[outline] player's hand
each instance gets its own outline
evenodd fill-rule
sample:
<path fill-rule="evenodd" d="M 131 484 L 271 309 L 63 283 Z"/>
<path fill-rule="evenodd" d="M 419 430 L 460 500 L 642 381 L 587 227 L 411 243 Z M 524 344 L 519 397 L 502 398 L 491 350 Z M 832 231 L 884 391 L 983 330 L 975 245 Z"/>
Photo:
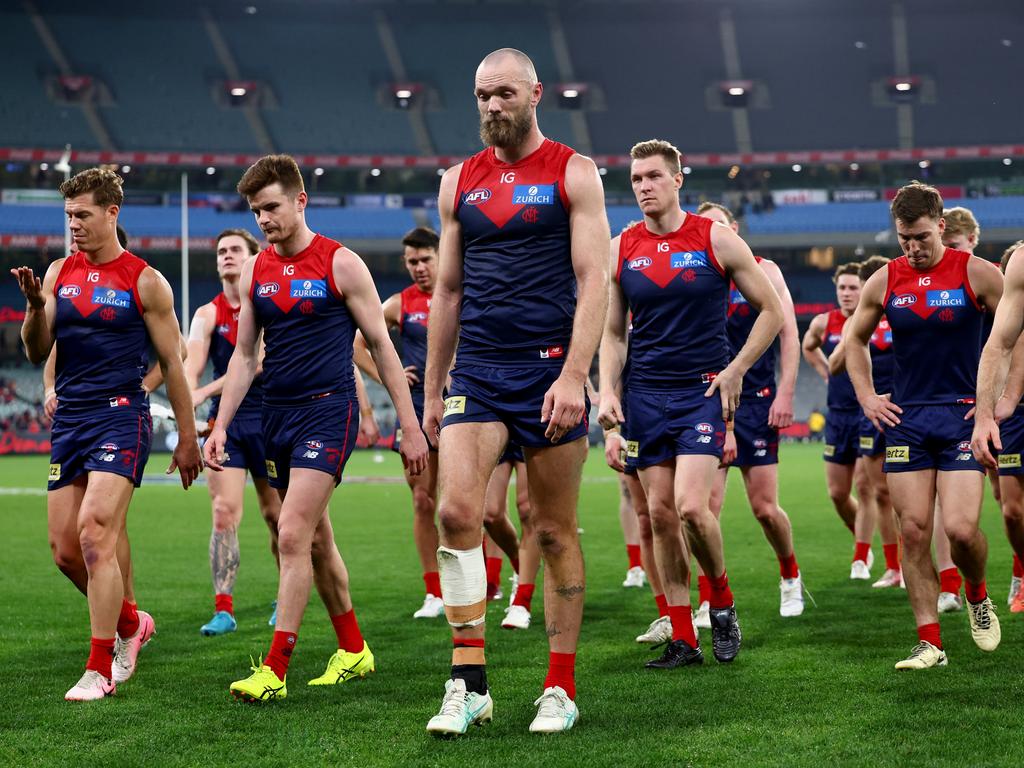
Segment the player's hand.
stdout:
<path fill-rule="evenodd" d="M 422 424 L 422 430 L 427 435 L 432 447 L 437 448 L 438 446 L 441 422 L 444 414 L 444 402 L 442 398 L 438 397 L 430 398 L 425 396 L 424 405 L 424 412 Z"/>
<path fill-rule="evenodd" d="M 201 404 L 207 400 L 206 392 L 204 387 L 200 387 L 191 391 L 191 396 L 193 409 L 198 408 Z"/>
<path fill-rule="evenodd" d="M 899 416 L 903 411 L 898 405 L 892 403 L 888 394 L 882 395 L 873 394 L 860 404 L 865 415 L 877 429 L 884 432 L 886 428 L 902 423 Z"/>
<path fill-rule="evenodd" d="M 409 365 L 404 368 L 404 372 L 408 383 L 410 387 L 420 383 L 421 380 L 418 374 L 416 365 Z"/>
<path fill-rule="evenodd" d="M 735 434 L 733 430 L 726 430 L 723 448 L 723 453 L 720 465 L 724 467 L 729 465 L 736 459 L 737 453 L 737 443 Z"/>
<path fill-rule="evenodd" d="M 380 437 L 380 431 L 372 409 L 368 415 L 360 418 L 359 431 L 357 440 L 367 447 L 372 447 L 376 444 Z"/>
<path fill-rule="evenodd" d="M 207 467 L 214 471 L 220 472 L 223 468 L 224 452 L 224 448 L 226 441 L 226 432 L 224 428 L 214 425 L 207 438 L 203 448 L 203 458 Z"/>
<path fill-rule="evenodd" d="M 1002 395 L 997 402 L 994 409 L 994 418 L 997 423 L 1001 423 L 1008 418 L 1014 415 L 1017 407 L 1017 403 L 1011 401 Z"/>
<path fill-rule="evenodd" d="M 45 299 L 42 289 L 42 281 L 34 275 L 33 270 L 28 267 L 19 267 L 10 270 L 11 274 L 17 279 L 19 287 L 31 308 L 37 310 L 42 309 L 45 305 Z"/>
<path fill-rule="evenodd" d="M 58 404 L 58 400 L 55 394 L 51 392 L 46 395 L 43 408 L 45 416 L 49 419 L 52 420 L 57 409 Z"/>
<path fill-rule="evenodd" d="M 787 393 L 777 392 L 775 397 L 770 407 L 768 418 L 768 426 L 778 429 L 784 429 L 792 425 L 794 416 L 793 411 L 793 393 Z"/>
<path fill-rule="evenodd" d="M 165 474 L 169 475 L 178 470 L 183 488 L 187 490 L 203 470 L 203 458 L 197 442 L 193 440 L 179 440 L 172 456 L 172 461 Z"/>
<path fill-rule="evenodd" d="M 212 430 L 212 425 L 210 421 L 205 421 L 197 420 L 196 427 L 197 436 L 201 438 L 205 438 L 209 436 Z"/>
<path fill-rule="evenodd" d="M 742 386 L 742 376 L 736 374 L 729 365 L 717 375 L 704 394 L 705 397 L 711 397 L 717 390 L 721 398 L 723 419 L 728 422 L 733 420 L 739 403 Z"/>
<path fill-rule="evenodd" d="M 609 393 L 600 398 L 599 404 L 598 421 L 603 429 L 611 429 L 620 425 L 624 420 L 620 398 L 613 394 Z"/>
<path fill-rule="evenodd" d="M 403 434 L 400 446 L 400 453 L 405 467 L 411 476 L 416 476 L 420 474 L 426 469 L 428 456 L 428 446 L 422 432 L 411 424 L 409 429 L 403 428 Z"/>
<path fill-rule="evenodd" d="M 605 459 L 608 466 L 617 472 L 623 472 L 625 468 L 624 458 L 625 454 L 626 444 L 625 438 L 617 431 L 605 432 L 604 441 L 605 439 L 604 447 Z"/>
<path fill-rule="evenodd" d="M 563 371 L 544 395 L 540 421 L 548 424 L 544 434 L 553 444 L 559 442 L 568 431 L 579 425 L 584 415 L 586 407 L 584 377 L 577 377 Z"/>
<path fill-rule="evenodd" d="M 991 417 L 976 418 L 971 441 L 972 452 L 976 460 L 987 468 L 994 469 L 998 468 L 996 456 L 1002 449 L 999 427 L 995 419 Z"/>

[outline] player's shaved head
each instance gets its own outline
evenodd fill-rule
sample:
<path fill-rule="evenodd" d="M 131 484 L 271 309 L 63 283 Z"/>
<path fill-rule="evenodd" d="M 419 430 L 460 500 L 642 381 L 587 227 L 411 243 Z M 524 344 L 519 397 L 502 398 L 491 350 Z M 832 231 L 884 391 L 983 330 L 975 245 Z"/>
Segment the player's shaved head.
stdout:
<path fill-rule="evenodd" d="M 532 61 L 528 55 L 518 49 L 510 48 L 502 48 L 489 53 L 481 62 L 477 71 L 478 76 L 488 70 L 501 69 L 511 66 L 516 69 L 517 79 L 523 80 L 531 87 L 538 82 L 536 70 Z"/>

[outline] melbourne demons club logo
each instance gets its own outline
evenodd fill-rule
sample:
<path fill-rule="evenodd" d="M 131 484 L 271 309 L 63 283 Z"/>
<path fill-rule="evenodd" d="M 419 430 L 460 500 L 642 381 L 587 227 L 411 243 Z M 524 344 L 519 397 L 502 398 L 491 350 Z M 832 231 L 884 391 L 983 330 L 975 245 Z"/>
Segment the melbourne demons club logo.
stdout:
<path fill-rule="evenodd" d="M 947 322 L 945 323 L 953 322 L 955 318 L 955 312 L 951 309 L 945 309 L 938 312 L 938 317 L 941 322 Z"/>
<path fill-rule="evenodd" d="M 312 301 L 307 299 L 301 302 L 299 306 L 300 312 L 305 315 L 311 315 L 314 311 L 314 305 Z"/>
<path fill-rule="evenodd" d="M 539 218 L 539 212 L 537 208 L 532 206 L 525 209 L 521 215 L 522 220 L 526 223 L 531 224 L 535 224 Z"/>
<path fill-rule="evenodd" d="M 695 281 L 697 276 L 695 270 L 691 269 L 686 269 L 682 274 L 682 279 L 686 282 L 690 283 Z"/>
<path fill-rule="evenodd" d="M 112 308 L 107 307 L 101 310 L 99 314 L 100 318 L 105 321 L 109 322 L 115 320 L 117 315 L 116 311 Z"/>
<path fill-rule="evenodd" d="M 750 306 L 746 303 L 737 305 L 735 312 L 740 316 L 745 317 L 750 314 Z"/>

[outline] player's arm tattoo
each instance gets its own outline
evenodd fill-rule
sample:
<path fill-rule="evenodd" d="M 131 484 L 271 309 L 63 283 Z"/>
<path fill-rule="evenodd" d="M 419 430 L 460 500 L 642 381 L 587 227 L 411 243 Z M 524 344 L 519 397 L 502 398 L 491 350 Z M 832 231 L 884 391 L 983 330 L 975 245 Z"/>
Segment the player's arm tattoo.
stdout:
<path fill-rule="evenodd" d="M 210 558 L 215 594 L 231 594 L 236 578 L 240 560 L 240 552 L 237 529 L 233 527 L 220 531 L 215 530 L 212 534 L 210 541 Z"/>

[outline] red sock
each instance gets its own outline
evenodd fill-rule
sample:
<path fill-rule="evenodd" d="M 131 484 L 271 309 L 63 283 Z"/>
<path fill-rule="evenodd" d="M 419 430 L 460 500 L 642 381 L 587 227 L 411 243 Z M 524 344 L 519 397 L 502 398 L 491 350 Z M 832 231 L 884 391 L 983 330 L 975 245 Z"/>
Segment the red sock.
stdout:
<path fill-rule="evenodd" d="M 669 605 L 667 609 L 672 625 L 672 640 L 684 640 L 693 648 L 697 648 L 697 639 L 694 630 L 690 606 L 675 606 Z"/>
<path fill-rule="evenodd" d="M 423 578 L 426 593 L 438 597 L 442 597 L 440 583 L 439 572 L 434 571 L 424 573 Z"/>
<path fill-rule="evenodd" d="M 559 686 L 565 690 L 570 699 L 575 699 L 576 694 L 574 672 L 576 653 L 563 653 L 549 652 L 549 668 L 547 676 L 544 682 L 544 688 Z"/>
<path fill-rule="evenodd" d="M 958 570 L 954 567 L 945 569 L 940 572 L 940 591 L 955 594 L 959 594 L 963 580 Z"/>
<path fill-rule="evenodd" d="M 896 542 L 892 544 L 883 544 L 883 550 L 887 569 L 897 571 L 901 569 L 899 554 L 899 546 Z"/>
<path fill-rule="evenodd" d="M 497 589 L 500 583 L 500 574 L 502 565 L 502 561 L 500 557 L 488 557 L 486 560 L 486 580 L 490 593 Z"/>
<path fill-rule="evenodd" d="M 510 563 L 513 569 L 514 573 L 518 575 L 519 571 L 519 566 L 520 562 L 518 557 L 513 557 L 515 558 L 510 558 Z"/>
<path fill-rule="evenodd" d="M 334 627 L 337 637 L 339 649 L 352 653 L 360 653 L 364 646 L 364 640 L 359 629 L 354 610 L 350 608 L 348 612 L 331 617 L 331 621 Z"/>
<path fill-rule="evenodd" d="M 667 599 L 664 594 L 653 595 L 658 609 L 659 617 L 669 616 Z"/>
<path fill-rule="evenodd" d="M 867 563 L 870 547 L 870 542 L 855 541 L 855 548 L 853 557 L 853 561 L 859 560 Z"/>
<path fill-rule="evenodd" d="M 698 575 L 698 602 L 700 603 L 709 602 L 711 593 L 710 581 L 706 575 Z"/>
<path fill-rule="evenodd" d="M 779 557 L 780 572 L 782 579 L 793 579 L 798 577 L 799 573 L 799 569 L 794 551 L 786 558 Z"/>
<path fill-rule="evenodd" d="M 137 604 L 129 602 L 123 598 L 121 609 L 116 628 L 117 634 L 122 638 L 126 638 L 134 636 L 139 627 L 139 621 L 137 611 Z"/>
<path fill-rule="evenodd" d="M 974 584 L 969 580 L 964 580 L 964 589 L 967 600 L 971 603 L 976 604 L 984 601 L 987 596 L 987 590 L 984 578 L 980 583 Z"/>
<path fill-rule="evenodd" d="M 215 595 L 215 612 L 226 612 L 233 615 L 233 597 L 229 594 L 219 593 Z"/>
<path fill-rule="evenodd" d="M 285 680 L 292 653 L 297 642 L 297 633 L 274 631 L 271 646 L 264 663 L 272 669 L 279 679 Z"/>
<path fill-rule="evenodd" d="M 641 549 L 639 544 L 633 545 L 627 543 L 626 548 L 628 560 L 628 567 L 631 569 L 635 567 L 642 567 L 641 554 Z"/>
<path fill-rule="evenodd" d="M 709 578 L 709 582 L 711 591 L 709 602 L 712 609 L 718 609 L 727 608 L 734 604 L 734 599 L 733 594 L 729 586 L 726 570 L 720 576 L 713 578 Z"/>
<path fill-rule="evenodd" d="M 1013 576 L 1019 578 L 1024 577 L 1024 565 L 1021 561 L 1019 557 L 1015 554 L 1013 558 Z"/>
<path fill-rule="evenodd" d="M 112 679 L 112 662 L 114 651 L 115 638 L 101 639 L 93 637 L 91 640 L 89 657 L 85 667 L 88 670 L 96 671 L 108 679 Z"/>
<path fill-rule="evenodd" d="M 918 626 L 917 629 L 918 636 L 920 641 L 928 642 L 940 649 L 943 649 L 940 632 L 940 626 L 937 622 Z"/>
<path fill-rule="evenodd" d="M 520 583 L 517 588 L 513 604 L 524 607 L 527 611 L 531 611 L 531 603 L 535 588 L 535 584 L 526 584 Z"/>

